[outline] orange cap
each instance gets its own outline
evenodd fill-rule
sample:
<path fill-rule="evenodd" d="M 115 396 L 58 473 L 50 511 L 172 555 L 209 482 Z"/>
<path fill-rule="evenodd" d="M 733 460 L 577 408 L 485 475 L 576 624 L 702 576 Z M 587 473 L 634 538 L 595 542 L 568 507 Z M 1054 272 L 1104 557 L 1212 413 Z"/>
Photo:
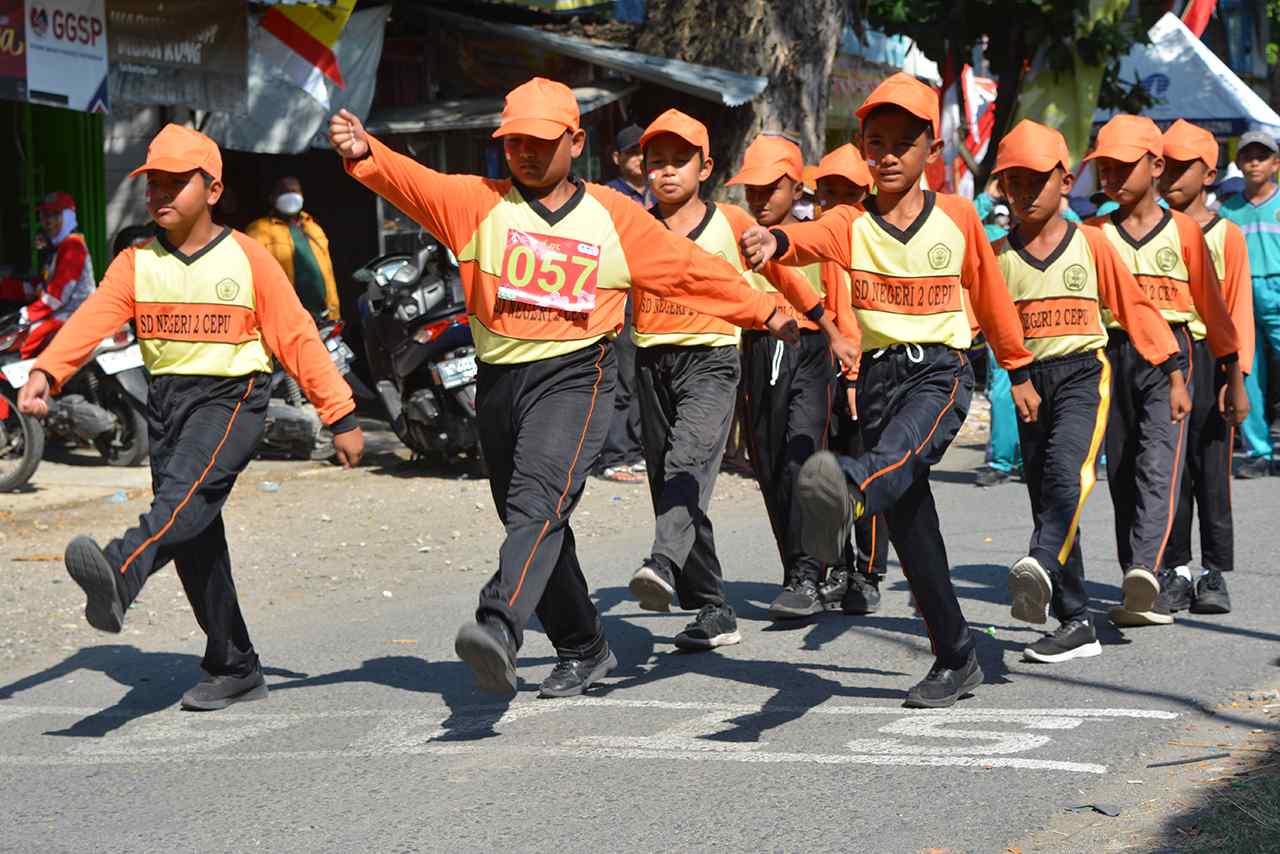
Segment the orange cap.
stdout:
<path fill-rule="evenodd" d="M 146 161 L 130 173 L 129 178 L 151 170 L 178 173 L 183 173 L 198 169 L 216 179 L 221 179 L 222 160 L 219 148 L 214 141 L 202 133 L 181 125 L 169 123 L 155 136 L 149 145 Z"/>
<path fill-rule="evenodd" d="M 811 193 L 816 191 L 816 185 L 818 165 L 814 164 L 806 164 L 802 171 L 802 183 L 805 191 Z"/>
<path fill-rule="evenodd" d="M 495 138 L 516 134 L 525 135 L 547 140 L 556 140 L 567 131 L 575 131 L 579 128 L 580 112 L 578 102 L 572 91 L 564 84 L 541 77 L 535 77 L 509 92 L 506 97 L 499 127 L 491 136 Z"/>
<path fill-rule="evenodd" d="M 641 135 L 639 143 L 642 148 L 656 136 L 667 133 L 673 134 L 691 145 L 700 149 L 704 158 L 709 156 L 709 134 L 704 124 L 677 109 L 668 109 L 650 124 Z"/>
<path fill-rule="evenodd" d="M 1213 135 L 1209 131 L 1179 118 L 1163 135 L 1163 153 L 1166 158 L 1182 161 L 1202 160 L 1209 169 L 1216 169 L 1218 164 L 1219 146 Z"/>
<path fill-rule="evenodd" d="M 1060 164 L 1066 173 L 1071 171 L 1071 157 L 1065 138 L 1056 130 L 1028 119 L 1024 119 L 1003 137 L 999 145 L 994 173 L 1016 167 L 1023 167 L 1036 172 L 1050 172 Z"/>
<path fill-rule="evenodd" d="M 935 90 L 905 72 L 898 72 L 881 82 L 870 94 L 855 114 L 861 122 L 875 108 L 886 105 L 898 107 L 931 124 L 934 139 L 941 137 L 940 126 L 939 97 Z"/>
<path fill-rule="evenodd" d="M 864 188 L 871 188 L 873 180 L 868 167 L 857 148 L 851 144 L 847 143 L 824 155 L 814 174 L 815 182 L 824 177 L 837 176 L 846 178 L 854 184 Z"/>
<path fill-rule="evenodd" d="M 1085 157 L 1086 161 L 1101 157 L 1112 159 L 1125 163 L 1134 163 L 1149 154 L 1159 157 L 1163 154 L 1163 139 L 1159 129 L 1149 117 L 1121 114 L 1115 116 L 1102 127 L 1098 134 L 1095 150 Z"/>
<path fill-rule="evenodd" d="M 802 181 L 804 166 L 802 153 L 798 145 L 781 136 L 761 133 L 749 146 L 744 155 L 741 170 L 728 181 L 728 185 L 741 184 L 753 186 L 766 186 L 772 184 L 784 175 L 798 182 Z"/>

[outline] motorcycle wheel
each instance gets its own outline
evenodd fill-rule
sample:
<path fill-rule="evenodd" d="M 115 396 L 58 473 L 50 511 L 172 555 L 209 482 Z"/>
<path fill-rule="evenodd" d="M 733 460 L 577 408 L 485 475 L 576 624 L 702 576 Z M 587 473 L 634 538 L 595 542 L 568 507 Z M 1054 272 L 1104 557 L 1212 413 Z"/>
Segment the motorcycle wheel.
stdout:
<path fill-rule="evenodd" d="M 141 465 L 147 459 L 149 450 L 148 427 L 146 418 L 140 407 L 124 394 L 118 392 L 103 394 L 102 406 L 116 418 L 117 426 L 113 434 L 95 442 L 95 447 L 110 466 L 133 467 Z"/>
<path fill-rule="evenodd" d="M 34 474 L 42 458 L 45 444 L 45 431 L 43 425 L 36 419 L 21 414 L 17 411 L 16 402 L 7 398 L 9 414 L 0 425 L 0 492 L 14 491 L 25 485 Z"/>

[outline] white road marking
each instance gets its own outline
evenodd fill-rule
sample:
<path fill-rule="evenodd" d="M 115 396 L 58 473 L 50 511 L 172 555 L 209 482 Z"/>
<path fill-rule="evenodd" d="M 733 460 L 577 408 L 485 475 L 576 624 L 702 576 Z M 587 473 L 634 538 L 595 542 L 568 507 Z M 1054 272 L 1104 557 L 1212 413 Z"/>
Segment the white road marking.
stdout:
<path fill-rule="evenodd" d="M 0 732 L 25 718 L 94 716 L 126 720 L 118 732 L 73 744 L 59 753 L 0 755 L 0 766 L 19 767 L 173 763 L 210 760 L 256 762 L 373 758 L 397 755 L 500 755 L 507 757 L 625 760 L 841 764 L 923 767 L 978 767 L 1104 774 L 1106 765 L 1017 755 L 1045 749 L 1053 741 L 1046 732 L 1075 730 L 1085 723 L 1112 720 L 1173 720 L 1176 713 L 1145 709 L 994 709 L 969 706 L 942 710 L 909 710 L 894 706 L 824 705 L 809 707 L 581 697 L 563 700 L 468 706 L 450 710 L 434 706 L 420 710 L 336 710 L 313 712 L 252 712 L 235 709 L 213 715 L 164 710 L 134 719 L 139 710 L 0 704 Z M 547 714 L 595 709 L 694 713 L 647 735 L 587 734 L 551 744 L 526 744 L 509 727 Z M 890 737 L 851 740 L 846 753 L 811 753 L 768 749 L 770 741 L 717 738 L 740 729 L 751 739 L 775 717 L 789 717 L 788 726 L 808 716 L 892 717 L 877 733 Z M 341 748 L 308 750 L 237 751 L 226 748 L 302 724 L 325 720 L 362 720 L 363 737 Z M 507 735 L 503 742 L 463 743 L 454 740 L 488 732 Z M 1022 731 L 968 728 L 965 724 L 1013 725 Z M 763 725 L 751 727 L 753 717 Z"/>

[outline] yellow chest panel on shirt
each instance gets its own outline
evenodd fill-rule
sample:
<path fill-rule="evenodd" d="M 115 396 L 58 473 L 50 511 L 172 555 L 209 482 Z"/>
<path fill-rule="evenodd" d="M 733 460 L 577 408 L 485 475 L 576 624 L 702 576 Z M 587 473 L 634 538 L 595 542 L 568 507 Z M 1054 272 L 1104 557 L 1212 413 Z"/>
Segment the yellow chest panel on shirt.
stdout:
<path fill-rule="evenodd" d="M 229 231 L 193 258 L 183 258 L 156 239 L 135 251 L 135 323 L 145 365 L 152 374 L 239 376 L 272 370 L 271 358 L 262 343 L 256 313 L 255 296 L 250 261 Z"/>
<path fill-rule="evenodd" d="M 1015 238 L 1011 235 L 996 246 L 997 261 L 1022 322 L 1025 344 L 1036 360 L 1040 360 L 1098 349 L 1106 345 L 1107 338 L 1102 321 L 1095 261 L 1085 235 L 1071 225 L 1062 243 L 1048 258 L 1040 260 L 1015 246 Z"/>
<path fill-rule="evenodd" d="M 458 256 L 460 263 L 476 263 L 478 270 L 472 329 L 480 359 L 492 363 L 527 362 L 573 352 L 615 333 L 616 308 L 624 301 L 632 280 L 614 223 L 606 207 L 584 190 L 567 212 L 559 211 L 545 215 L 513 187 L 483 220 Z M 536 296 L 551 295 L 570 303 L 594 294 L 594 309 L 569 310 L 503 297 L 519 287 Z"/>
<path fill-rule="evenodd" d="M 735 346 L 738 342 L 741 330 L 727 322 L 692 310 L 679 303 L 640 291 L 633 293 L 632 316 L 632 337 L 638 347 L 671 346 Z M 727 218 L 716 206 L 706 225 L 694 240 L 696 246 L 725 260 L 741 273 L 745 274 L 733 227 Z"/>
<path fill-rule="evenodd" d="M 920 220 L 904 232 L 894 228 L 869 212 L 854 220 L 851 229 L 851 302 L 863 332 L 863 350 L 873 350 L 901 343 L 935 343 L 959 349 L 968 349 L 972 338 L 962 299 L 961 271 L 967 247 L 964 233 L 946 213 L 936 207 L 930 194 Z"/>
<path fill-rule="evenodd" d="M 1181 239 L 1176 222 L 1166 211 L 1164 220 L 1151 234 L 1139 241 L 1134 241 L 1109 218 L 1102 223 L 1101 228 L 1150 300 L 1170 323 L 1187 323 L 1196 316 L 1189 288 L 1189 273 L 1184 258 Z M 1120 328 L 1108 310 L 1103 313 L 1108 327 Z"/>

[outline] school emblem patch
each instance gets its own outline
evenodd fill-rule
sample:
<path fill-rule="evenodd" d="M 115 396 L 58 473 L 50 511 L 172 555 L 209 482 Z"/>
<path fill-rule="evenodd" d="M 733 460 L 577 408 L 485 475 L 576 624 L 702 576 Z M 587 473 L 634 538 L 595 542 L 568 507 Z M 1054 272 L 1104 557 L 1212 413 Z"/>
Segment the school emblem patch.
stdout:
<path fill-rule="evenodd" d="M 1155 261 L 1159 269 L 1163 272 L 1167 273 L 1173 270 L 1178 264 L 1178 255 L 1172 248 L 1164 247 L 1158 251 L 1155 257 Z"/>
<path fill-rule="evenodd" d="M 219 299 L 227 302 L 231 302 L 237 297 L 240 287 L 236 281 L 230 278 L 224 278 L 215 285 L 215 293 Z"/>
<path fill-rule="evenodd" d="M 929 251 L 927 257 L 929 263 L 932 268 L 936 270 L 940 270 L 945 268 L 949 265 L 952 256 L 951 249 L 944 244 L 938 243 L 933 246 Z"/>
<path fill-rule="evenodd" d="M 1069 291 L 1076 292 L 1083 290 L 1086 285 L 1088 278 L 1087 270 L 1081 264 L 1073 264 L 1063 271 L 1063 279 L 1064 285 Z"/>

